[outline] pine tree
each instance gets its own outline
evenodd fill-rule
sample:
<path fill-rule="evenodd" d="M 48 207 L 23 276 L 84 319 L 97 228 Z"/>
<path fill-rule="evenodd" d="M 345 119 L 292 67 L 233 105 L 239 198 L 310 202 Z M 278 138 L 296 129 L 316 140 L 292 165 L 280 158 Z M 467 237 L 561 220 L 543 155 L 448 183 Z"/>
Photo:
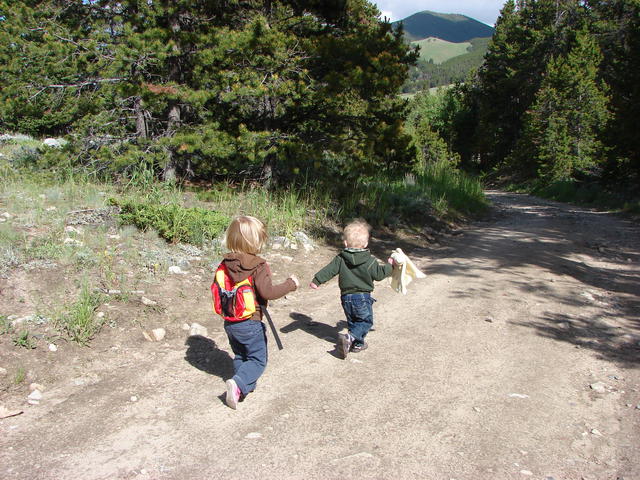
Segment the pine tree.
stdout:
<path fill-rule="evenodd" d="M 598 46 L 592 35 L 585 28 L 573 34 L 572 47 L 567 54 L 552 58 L 547 68 L 542 85 L 536 96 L 536 100 L 532 108 L 525 117 L 524 135 L 514 154 L 515 160 L 520 162 L 520 167 L 527 164 L 536 167 L 538 175 L 546 182 L 574 178 L 578 174 L 593 170 L 602 160 L 602 146 L 599 138 L 608 118 L 606 89 L 602 82 L 598 80 L 598 67 L 603 59 Z"/>

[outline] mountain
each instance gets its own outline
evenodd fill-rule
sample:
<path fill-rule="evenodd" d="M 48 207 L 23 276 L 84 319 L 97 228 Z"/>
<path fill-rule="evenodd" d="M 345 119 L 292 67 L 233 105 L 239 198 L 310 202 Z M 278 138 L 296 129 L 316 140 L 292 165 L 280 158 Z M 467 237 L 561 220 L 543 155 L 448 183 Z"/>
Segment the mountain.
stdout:
<path fill-rule="evenodd" d="M 395 29 L 402 23 L 404 27 L 405 38 L 409 41 L 415 41 L 433 37 L 455 43 L 466 42 L 476 38 L 481 38 L 492 37 L 494 32 L 494 28 L 469 17 L 458 14 L 443 14 L 430 11 L 423 11 L 414 14 L 400 21 L 391 22 Z"/>

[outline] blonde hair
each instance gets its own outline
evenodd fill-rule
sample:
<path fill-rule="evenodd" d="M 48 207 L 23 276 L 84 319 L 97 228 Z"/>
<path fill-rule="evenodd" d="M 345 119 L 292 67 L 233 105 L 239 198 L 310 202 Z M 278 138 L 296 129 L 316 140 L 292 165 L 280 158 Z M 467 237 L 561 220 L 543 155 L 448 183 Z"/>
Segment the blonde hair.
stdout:
<path fill-rule="evenodd" d="M 343 237 L 347 247 L 358 248 L 365 248 L 368 244 L 371 226 L 363 219 L 356 219 L 346 225 L 343 231 Z"/>
<path fill-rule="evenodd" d="M 250 216 L 237 216 L 231 223 L 227 229 L 225 235 L 224 242 L 227 248 L 235 253 L 258 254 L 267 240 L 267 233 L 265 225 L 257 218 Z"/>

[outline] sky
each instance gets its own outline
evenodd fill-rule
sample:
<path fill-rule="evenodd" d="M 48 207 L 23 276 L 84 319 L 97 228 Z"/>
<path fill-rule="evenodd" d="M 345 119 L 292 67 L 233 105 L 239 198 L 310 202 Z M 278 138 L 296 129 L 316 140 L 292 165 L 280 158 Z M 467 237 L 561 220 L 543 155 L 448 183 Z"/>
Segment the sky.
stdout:
<path fill-rule="evenodd" d="M 382 13 L 382 17 L 386 16 L 392 21 L 401 20 L 415 13 L 426 10 L 442 13 L 449 13 L 462 14 L 492 26 L 494 25 L 505 0 L 369 0 L 371 3 L 375 4 Z"/>

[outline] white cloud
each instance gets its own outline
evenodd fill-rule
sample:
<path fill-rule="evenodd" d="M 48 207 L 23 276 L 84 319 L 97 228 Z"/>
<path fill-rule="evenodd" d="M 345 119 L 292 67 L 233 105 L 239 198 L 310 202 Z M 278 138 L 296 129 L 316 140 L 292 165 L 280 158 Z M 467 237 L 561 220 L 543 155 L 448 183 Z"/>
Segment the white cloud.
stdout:
<path fill-rule="evenodd" d="M 394 13 L 390 17 L 393 21 L 403 19 L 415 13 L 426 10 L 442 13 L 453 13 L 465 15 L 487 24 L 494 25 L 499 13 L 506 0 L 369 0 L 373 3 L 383 12 Z"/>
<path fill-rule="evenodd" d="M 380 18 L 382 19 L 387 18 L 391 20 L 391 21 L 395 21 L 396 20 L 393 16 L 393 15 L 392 11 L 388 10 L 382 10 L 381 13 Z"/>

